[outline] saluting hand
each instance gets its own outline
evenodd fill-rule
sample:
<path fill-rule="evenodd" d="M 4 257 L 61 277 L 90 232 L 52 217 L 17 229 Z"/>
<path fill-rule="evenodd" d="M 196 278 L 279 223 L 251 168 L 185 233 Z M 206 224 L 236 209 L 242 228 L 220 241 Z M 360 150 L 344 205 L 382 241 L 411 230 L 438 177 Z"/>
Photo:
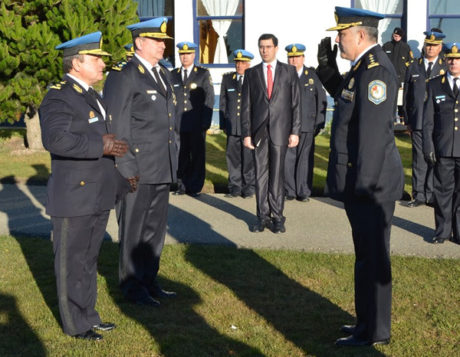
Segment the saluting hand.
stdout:
<path fill-rule="evenodd" d="M 127 151 L 128 150 L 128 146 L 126 142 L 120 140 L 116 140 L 114 134 L 106 134 L 102 136 L 103 142 L 103 150 L 104 148 L 103 154 L 105 155 L 109 155 L 118 157 L 122 157 Z"/>
<path fill-rule="evenodd" d="M 318 62 L 320 66 L 326 66 L 336 68 L 338 68 L 336 60 L 338 48 L 336 43 L 332 49 L 331 46 L 331 39 L 332 38 L 328 37 L 323 38 L 318 46 L 318 51 L 317 56 Z"/>

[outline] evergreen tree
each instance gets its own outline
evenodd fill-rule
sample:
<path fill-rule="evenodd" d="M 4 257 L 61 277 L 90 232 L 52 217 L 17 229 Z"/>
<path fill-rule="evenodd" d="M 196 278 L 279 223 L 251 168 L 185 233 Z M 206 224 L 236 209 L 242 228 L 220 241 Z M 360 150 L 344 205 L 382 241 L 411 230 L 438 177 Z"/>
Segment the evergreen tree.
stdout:
<path fill-rule="evenodd" d="M 29 1 L 11 0 L 2 0 L 0 7 L 0 122 L 5 121 L 13 122 L 19 120 L 24 113 L 29 149 L 42 149 L 37 110 L 46 92 L 46 88 L 52 83 L 60 80 L 62 76 L 62 56 L 54 47 L 60 43 L 79 36 L 99 30 L 103 33 L 104 49 L 113 54 L 110 63 L 119 61 L 124 55 L 123 45 L 131 41 L 130 34 L 125 25 L 139 21 L 136 14 L 137 4 L 134 0 L 33 0 Z"/>

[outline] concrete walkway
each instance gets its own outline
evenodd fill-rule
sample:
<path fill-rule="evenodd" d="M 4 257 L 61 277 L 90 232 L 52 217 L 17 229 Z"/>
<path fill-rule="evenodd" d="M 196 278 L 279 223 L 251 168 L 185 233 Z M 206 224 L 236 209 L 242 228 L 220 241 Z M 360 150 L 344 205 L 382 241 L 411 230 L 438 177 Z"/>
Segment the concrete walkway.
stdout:
<path fill-rule="evenodd" d="M 324 198 L 313 198 L 307 203 L 291 201 L 285 203 L 285 212 L 287 233 L 276 235 L 269 231 L 261 233 L 251 233 L 248 228 L 256 223 L 256 199 L 227 198 L 222 194 L 203 194 L 197 198 L 170 195 L 168 227 L 166 243 L 194 243 L 231 245 L 246 248 L 288 249 L 330 253 L 330 252 L 353 253 L 353 247 L 350 227 L 342 206 L 339 202 Z M 51 226 L 49 218 L 45 213 L 44 203 L 46 198 L 46 186 L 38 186 L 17 184 L 2 184 L 0 188 L 0 235 L 42 236 L 49 237 Z M 460 258 L 460 245 L 449 242 L 439 245 L 435 245 L 428 242 L 434 234 L 434 220 L 433 209 L 429 207 L 408 208 L 397 203 L 392 231 L 391 246 L 392 254 L 410 256 L 453 258 Z M 108 238 L 117 241 L 117 225 L 114 212 L 112 211 L 107 230 Z"/>

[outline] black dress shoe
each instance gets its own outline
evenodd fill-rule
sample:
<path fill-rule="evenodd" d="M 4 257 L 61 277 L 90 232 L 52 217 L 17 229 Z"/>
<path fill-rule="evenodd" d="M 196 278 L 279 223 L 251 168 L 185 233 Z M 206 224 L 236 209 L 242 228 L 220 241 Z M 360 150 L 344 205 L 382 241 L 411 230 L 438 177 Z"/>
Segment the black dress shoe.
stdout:
<path fill-rule="evenodd" d="M 230 192 L 224 195 L 226 196 L 224 197 L 231 198 L 237 197 L 241 195 L 240 193 Z"/>
<path fill-rule="evenodd" d="M 242 196 L 245 200 L 246 199 L 254 197 L 254 192 L 250 192 L 248 193 L 243 193 Z"/>
<path fill-rule="evenodd" d="M 382 345 L 386 345 L 390 343 L 390 338 L 382 340 L 375 341 L 371 341 L 357 338 L 353 336 L 349 336 L 344 338 L 340 338 L 335 341 L 336 346 L 347 346 L 354 347 L 365 346 Z"/>
<path fill-rule="evenodd" d="M 154 307 L 158 307 L 160 306 L 160 302 L 152 297 L 150 296 L 144 296 L 146 297 L 139 298 L 135 300 L 131 301 L 134 303 L 138 305 L 142 305 Z"/>
<path fill-rule="evenodd" d="M 283 221 L 274 221 L 273 226 L 273 233 L 278 234 L 278 233 L 282 233 L 286 232 L 286 229 Z"/>
<path fill-rule="evenodd" d="M 456 244 L 460 244 L 460 238 L 451 237 L 450 240 L 452 242 Z"/>
<path fill-rule="evenodd" d="M 352 335 L 355 331 L 356 325 L 343 325 L 340 327 L 340 331 L 345 333 L 350 334 Z"/>
<path fill-rule="evenodd" d="M 151 289 L 150 292 L 153 297 L 158 298 L 173 298 L 177 296 L 177 293 L 173 291 L 167 291 L 160 288 L 161 289 Z"/>
<path fill-rule="evenodd" d="M 183 190 L 178 190 L 174 192 L 173 191 L 173 195 L 185 195 L 185 191 Z"/>
<path fill-rule="evenodd" d="M 103 339 L 103 336 L 97 333 L 90 329 L 90 330 L 87 331 L 83 333 L 72 336 L 79 339 L 81 339 L 94 341 L 98 341 Z"/>
<path fill-rule="evenodd" d="M 298 196 L 297 199 L 298 201 L 303 202 L 308 202 L 310 201 L 308 197 L 304 196 Z"/>
<path fill-rule="evenodd" d="M 270 224 L 270 221 L 263 220 L 259 220 L 259 222 L 255 225 L 252 227 L 251 231 L 256 233 L 261 232 L 263 232 L 265 228 L 269 228 Z"/>
<path fill-rule="evenodd" d="M 110 331 L 117 327 L 116 326 L 114 323 L 99 323 L 101 324 L 94 325 L 92 328 L 96 330 L 105 331 Z"/>
<path fill-rule="evenodd" d="M 186 194 L 188 194 L 188 195 L 194 198 L 196 198 L 200 196 L 200 193 L 198 192 L 191 192 Z"/>
<path fill-rule="evenodd" d="M 295 197 L 294 196 L 286 195 L 285 198 L 286 201 L 291 201 L 295 199 Z"/>
<path fill-rule="evenodd" d="M 444 243 L 444 241 L 448 240 L 448 238 L 436 237 L 437 236 L 433 237 L 432 242 L 434 244 L 440 244 Z"/>
<path fill-rule="evenodd" d="M 425 204 L 424 202 L 416 199 L 415 199 L 413 200 L 412 200 L 407 203 L 407 207 L 412 208 L 414 208 Z"/>

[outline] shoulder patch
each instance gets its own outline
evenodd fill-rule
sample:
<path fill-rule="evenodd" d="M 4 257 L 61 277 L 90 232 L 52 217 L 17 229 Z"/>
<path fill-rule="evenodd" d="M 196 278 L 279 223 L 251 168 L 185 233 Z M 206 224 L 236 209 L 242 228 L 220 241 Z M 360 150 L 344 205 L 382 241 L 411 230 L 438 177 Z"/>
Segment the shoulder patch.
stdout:
<path fill-rule="evenodd" d="M 374 80 L 369 83 L 368 88 L 368 97 L 369 101 L 377 105 L 385 101 L 387 97 L 387 87 L 385 83 L 383 81 L 379 80 Z"/>
<path fill-rule="evenodd" d="M 78 92 L 79 93 L 83 93 L 83 89 L 81 87 L 74 83 L 73 86 L 74 90 Z"/>

